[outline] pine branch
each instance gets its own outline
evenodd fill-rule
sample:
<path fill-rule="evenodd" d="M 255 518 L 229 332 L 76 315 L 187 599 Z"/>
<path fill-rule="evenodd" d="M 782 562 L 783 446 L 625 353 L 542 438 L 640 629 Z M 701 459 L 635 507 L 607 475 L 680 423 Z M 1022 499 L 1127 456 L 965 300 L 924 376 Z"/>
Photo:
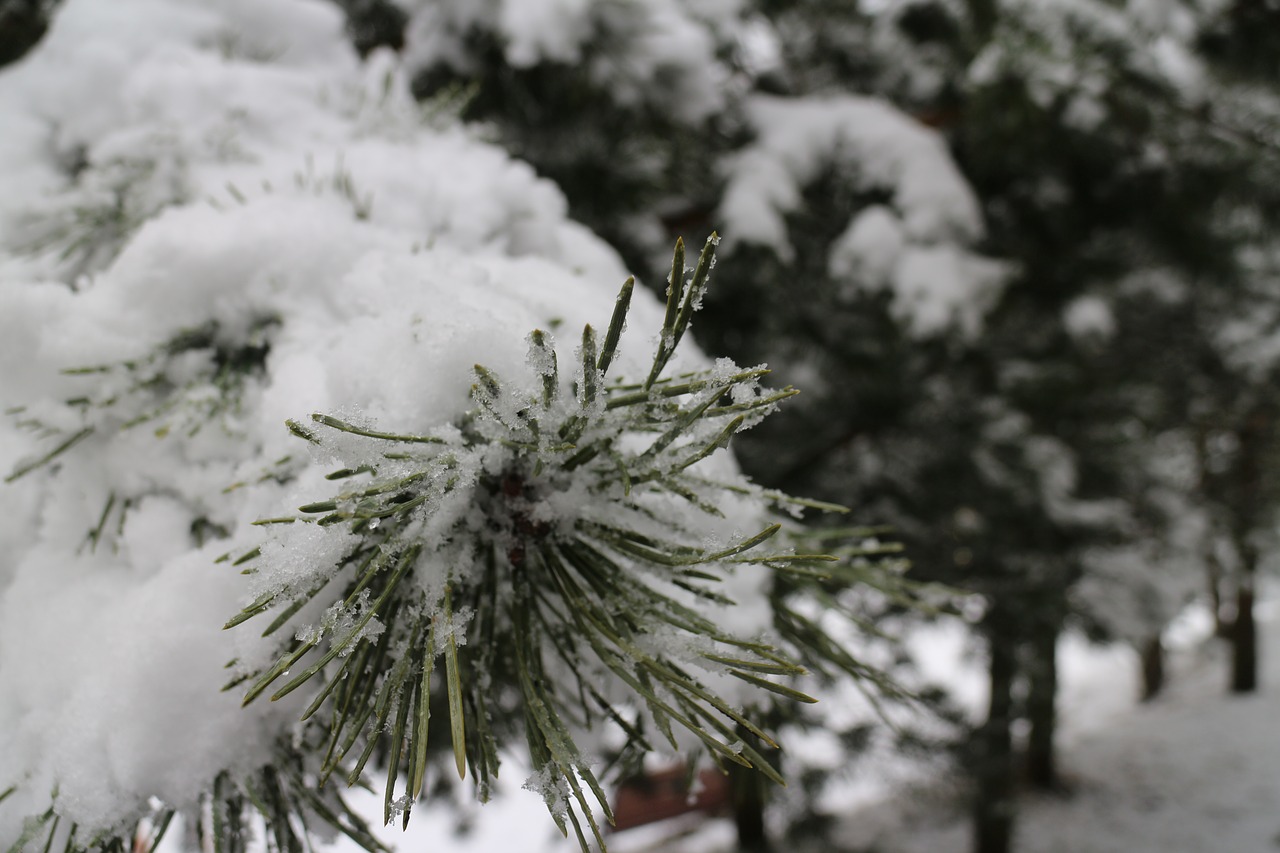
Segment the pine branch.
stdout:
<path fill-rule="evenodd" d="M 7 484 L 52 464 L 92 435 L 102 436 L 150 424 L 158 439 L 176 433 L 191 437 L 213 423 L 227 429 L 238 411 L 248 381 L 262 372 L 270 347 L 270 335 L 279 320 L 269 316 L 254 322 L 242 340 L 229 341 L 216 321 L 180 331 L 142 357 L 111 364 L 74 367 L 61 371 L 65 377 L 91 377 L 92 384 L 84 394 L 66 400 L 57 422 L 78 421 L 80 426 L 73 430 L 44 421 L 21 407 L 7 412 L 20 427 L 39 432 L 50 448 L 19 464 L 4 479 Z M 185 375 L 181 381 L 174 378 L 174 359 L 193 356 L 203 360 L 198 370 L 176 371 Z"/>
<path fill-rule="evenodd" d="M 672 376 L 665 373 L 703 295 L 713 263 L 714 234 L 685 283 L 682 243 L 676 247 L 669 298 L 655 353 L 643 383 L 610 377 L 631 300 L 632 279 L 621 290 L 602 343 L 587 325 L 572 378 L 562 375 L 550 334 L 536 329 L 528 338 L 535 381 L 528 387 L 477 364 L 470 411 L 456 422 L 426 430 L 390 431 L 316 412 L 307 427 L 290 420 L 290 432 L 343 464 L 327 478 L 354 486 L 300 506 L 295 514 L 261 520 L 285 532 L 300 522 L 346 532 L 351 548 L 306 590 L 280 581 L 226 623 L 228 629 L 269 612 L 278 612 L 267 634 L 283 625 L 338 578 L 346 578 L 341 598 L 316 626 L 300 626 L 275 663 L 252 675 L 246 704 L 272 689 L 273 700 L 305 687 L 313 693 L 303 718 L 326 733 L 321 781 L 340 768 L 355 783 L 381 743 L 385 765 L 384 818 L 404 817 L 423 793 L 432 755 L 433 697 L 444 697 L 453 762 L 461 777 L 469 764 L 483 793 L 498 770 L 499 737 L 487 713 L 499 688 L 515 689 L 521 697 L 526 741 L 539 789 L 561 831 L 605 847 L 595 809 L 612 821 L 600 781 L 574 741 L 573 727 L 618 722 L 632 754 L 648 751 L 651 725 L 674 747 L 677 727 L 691 733 L 716 761 L 752 767 L 781 785 L 772 763 L 741 743 L 740 730 L 773 747 L 773 739 L 745 713 L 705 685 L 695 671 L 733 676 L 765 698 L 812 703 L 813 698 L 778 680 L 806 671 L 785 649 L 726 633 L 699 608 L 734 606 L 723 582 L 750 563 L 804 581 L 850 580 L 848 558 L 795 549 L 791 529 L 763 521 L 777 506 L 834 507 L 705 476 L 701 464 L 792 393 L 762 390 L 763 368 L 743 370 L 729 364 Z M 747 500 L 763 527 L 726 543 L 708 544 L 704 532 L 729 500 Z M 641 717 L 594 687 L 602 677 L 628 687 Z M 270 585 L 271 568 L 255 548 L 237 559 Z M 847 670 L 847 653 L 828 639 L 815 645 Z M 807 642 L 812 625 L 785 618 L 791 637 Z"/>
<path fill-rule="evenodd" d="M 308 819 L 325 825 L 331 833 L 341 833 L 371 853 L 391 853 L 335 789 L 319 787 L 309 766 L 313 759 L 303 750 L 282 744 L 272 754 L 270 763 L 240 778 L 223 771 L 212 780 L 196 812 L 183 814 L 192 823 L 201 848 L 219 853 L 243 853 L 255 838 L 265 839 L 266 849 L 274 853 L 315 849 L 319 839 L 309 830 Z M 51 853 L 154 853 L 165 839 L 178 810 L 156 799 L 113 828 L 84 837 L 75 823 L 65 822 L 56 811 L 57 791 L 53 791 L 54 806 L 25 822 L 23 831 L 6 853 L 20 853 L 35 849 Z M 17 789 L 9 788 L 0 799 Z"/>

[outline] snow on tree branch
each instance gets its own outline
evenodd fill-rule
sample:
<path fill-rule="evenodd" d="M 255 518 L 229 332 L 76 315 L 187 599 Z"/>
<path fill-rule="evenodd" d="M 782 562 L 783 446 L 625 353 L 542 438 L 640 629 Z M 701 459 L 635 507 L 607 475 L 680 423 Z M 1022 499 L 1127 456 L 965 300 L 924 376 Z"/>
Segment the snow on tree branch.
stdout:
<path fill-rule="evenodd" d="M 786 216 L 801 208 L 803 193 L 817 181 L 834 181 L 865 198 L 829 251 L 828 272 L 851 292 L 888 290 L 893 294 L 892 311 L 916 337 L 937 334 L 954 325 L 970 340 L 980 332 L 984 315 L 997 303 L 1008 275 L 1006 266 L 973 253 L 968 247 L 983 234 L 982 221 L 974 195 L 952 161 L 941 137 L 881 100 L 846 95 L 794 98 L 752 97 L 747 108 L 757 140 L 731 159 L 720 213 L 728 233 L 726 252 L 744 244 L 762 246 L 788 261 L 795 255 Z"/>
<path fill-rule="evenodd" d="M 442 746 L 484 786 L 497 771 L 497 748 L 524 739 L 553 819 L 585 840 L 608 813 L 595 760 L 605 730 L 624 733 L 629 759 L 664 743 L 778 776 L 741 735 L 772 741 L 744 707 L 808 698 L 786 683 L 800 627 L 777 626 L 771 583 L 780 572 L 802 584 L 873 577 L 864 552 L 850 549 L 841 563 L 802 555 L 774 511 L 791 499 L 753 487 L 723 448 L 792 392 L 762 389 L 763 370 L 707 360 L 683 337 L 710 278 L 711 243 L 688 271 L 678 248 L 665 307 L 641 290 L 611 291 L 625 276 L 613 251 L 566 217 L 562 195 L 457 122 L 447 101 L 414 104 L 395 58 L 381 53 L 359 66 L 334 8 L 301 0 L 192 4 L 169 0 L 68 0 L 44 43 L 1 75 L 0 218 L 0 467 L 0 536 L 0 843 L 98 850 L 159 836 L 179 814 L 207 847 L 238 851 L 256 826 L 278 850 L 302 844 L 301 816 L 374 850 L 380 845 L 327 779 L 385 773 L 386 817 L 409 810 Z M 836 668 L 860 665 L 833 643 Z"/>

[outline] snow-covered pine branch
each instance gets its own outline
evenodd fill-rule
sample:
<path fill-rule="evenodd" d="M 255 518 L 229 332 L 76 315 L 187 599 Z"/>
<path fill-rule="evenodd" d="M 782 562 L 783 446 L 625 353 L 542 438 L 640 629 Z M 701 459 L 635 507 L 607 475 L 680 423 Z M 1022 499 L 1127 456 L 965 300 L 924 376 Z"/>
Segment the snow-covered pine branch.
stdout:
<path fill-rule="evenodd" d="M 823 179 L 840 183 L 831 193 L 847 192 L 885 200 L 860 206 L 828 249 L 827 274 L 850 297 L 859 292 L 889 292 L 891 313 L 913 337 L 938 336 L 955 327 L 969 342 L 980 336 L 985 315 L 997 304 L 1010 271 L 1007 265 L 981 256 L 970 248 L 984 233 L 977 200 L 950 157 L 942 137 L 882 100 L 843 94 L 785 98 L 757 95 L 748 100 L 747 113 L 756 141 L 729 159 L 720 215 L 733 239 L 726 240 L 727 253 L 742 245 L 766 248 L 787 263 L 796 255 L 786 218 L 803 207 L 803 193 Z"/>
<path fill-rule="evenodd" d="M 853 548 L 837 563 L 797 555 L 772 511 L 790 499 L 751 486 L 722 448 L 790 392 L 761 389 L 762 371 L 707 360 L 682 338 L 710 277 L 710 245 L 687 276 L 678 249 L 665 308 L 641 290 L 614 299 L 624 273 L 613 251 L 567 217 L 560 193 L 454 120 L 445 101 L 418 107 L 389 54 L 358 65 L 335 8 L 304 0 L 199 4 L 170 0 L 68 0 L 44 43 L 0 76 L 0 174 L 8 190 L 0 203 L 0 466 L 7 474 L 0 509 L 0 844 L 77 850 L 151 846 L 177 813 L 207 846 L 238 851 L 255 825 L 276 849 L 294 849 L 309 828 L 344 832 L 371 850 L 379 844 L 326 776 L 358 780 L 376 764 L 386 774 L 387 814 L 406 810 L 423 787 L 432 704 L 459 771 L 469 763 L 482 788 L 497 769 L 496 748 L 526 737 L 537 788 L 563 828 L 607 811 L 595 761 L 607 729 L 624 734 L 623 763 L 662 743 L 777 774 L 741 740 L 743 731 L 771 742 L 744 706 L 805 698 L 779 678 L 799 672 L 790 645 L 813 634 L 771 595 L 778 572 L 803 585 L 873 579 L 873 554 Z M 830 665 L 868 675 L 848 649 L 829 643 Z"/>

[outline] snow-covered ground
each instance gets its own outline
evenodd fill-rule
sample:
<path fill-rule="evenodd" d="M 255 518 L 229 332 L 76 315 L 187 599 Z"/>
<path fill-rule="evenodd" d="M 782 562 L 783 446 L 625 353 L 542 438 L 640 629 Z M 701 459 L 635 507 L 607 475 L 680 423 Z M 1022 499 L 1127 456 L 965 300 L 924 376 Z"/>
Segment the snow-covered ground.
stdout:
<path fill-rule="evenodd" d="M 1280 738 L 1273 732 L 1280 713 L 1280 600 L 1259 607 L 1263 667 L 1261 692 L 1243 697 L 1226 694 L 1226 647 L 1210 639 L 1207 615 L 1195 610 L 1170 629 L 1170 682 L 1166 693 L 1150 704 L 1137 704 L 1137 658 L 1128 648 L 1093 646 L 1074 636 L 1065 639 L 1061 650 L 1063 734 L 1059 757 L 1069 794 L 1023 798 L 1017 837 L 1017 853 L 1242 853 L 1280 848 Z M 389 827 L 382 838 L 402 850 L 437 850 L 452 853 L 563 853 L 576 850 L 576 842 L 559 838 L 538 797 L 520 790 L 521 770 L 512 761 L 504 767 L 505 789 L 490 805 L 476 806 L 465 793 L 417 811 L 407 833 Z M 968 827 L 959 788 L 953 780 L 932 779 L 905 790 L 884 790 L 880 801 L 867 803 L 865 783 L 857 785 L 861 805 L 846 814 L 841 832 L 843 850 L 883 853 L 962 853 L 968 848 Z M 677 820 L 616 834 L 609 846 L 614 853 L 704 853 L 732 850 L 733 830 L 728 820 Z M 980 704 L 982 697 L 970 689 L 981 675 L 962 653 L 960 632 L 942 630 L 931 634 L 931 660 L 951 665 L 950 678 L 970 702 Z M 354 844 L 336 845 L 331 853 L 355 853 Z M 368 795 L 370 814 L 380 806 Z M 469 830 L 457 835 L 460 822 Z"/>
<path fill-rule="evenodd" d="M 1086 723 L 1069 725 L 1060 753 L 1063 774 L 1071 790 L 1067 795 L 1025 798 L 1015 844 L 1019 853 L 1238 853 L 1280 849 L 1280 739 L 1274 730 L 1280 713 L 1280 602 L 1260 607 L 1262 690 L 1246 697 L 1226 694 L 1226 646 L 1205 639 L 1205 620 L 1193 617 L 1174 634 L 1173 677 L 1166 693 L 1156 701 L 1104 717 L 1092 716 L 1078 700 L 1089 693 L 1133 692 L 1131 675 L 1111 665 L 1082 668 L 1083 658 L 1074 654 L 1063 698 L 1068 714 L 1078 705 Z M 878 853 L 948 853 L 967 849 L 968 826 L 951 815 L 943 820 L 914 813 L 874 838 Z M 850 837 L 857 837 L 856 816 L 850 822 Z"/>

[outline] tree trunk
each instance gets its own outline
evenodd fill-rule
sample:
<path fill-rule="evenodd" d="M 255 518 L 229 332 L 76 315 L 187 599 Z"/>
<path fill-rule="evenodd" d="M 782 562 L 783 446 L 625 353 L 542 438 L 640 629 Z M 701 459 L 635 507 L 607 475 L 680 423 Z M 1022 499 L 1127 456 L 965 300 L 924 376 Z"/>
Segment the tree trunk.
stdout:
<path fill-rule="evenodd" d="M 1157 631 L 1150 636 L 1142 645 L 1140 650 L 1142 677 L 1141 702 L 1148 702 L 1154 699 L 1163 690 L 1165 682 L 1165 651 L 1163 646 L 1161 632 Z"/>
<path fill-rule="evenodd" d="M 974 772 L 976 785 L 974 809 L 974 853 L 1009 853 L 1015 813 L 1014 792 L 1014 761 L 1011 731 L 1012 715 L 1012 688 L 1016 673 L 1016 643 L 1002 639 L 997 631 L 988 633 L 990 649 L 990 706 L 987 720 L 974 735 Z"/>
<path fill-rule="evenodd" d="M 1249 414 L 1239 434 L 1239 449 L 1236 461 L 1236 515 L 1233 533 L 1241 564 L 1237 571 L 1237 603 L 1235 619 L 1231 629 L 1232 653 L 1231 692 L 1248 693 L 1256 691 L 1258 683 L 1257 630 L 1254 615 L 1254 590 L 1255 572 L 1260 556 L 1252 535 L 1262 521 L 1259 508 L 1265 504 L 1267 496 L 1263 480 L 1270 458 L 1269 452 L 1274 440 L 1271 427 L 1272 413 L 1267 405 L 1258 404 Z"/>
<path fill-rule="evenodd" d="M 1061 626 L 1056 620 L 1048 620 L 1037 626 L 1027 648 L 1031 658 L 1025 665 L 1028 689 L 1026 704 L 1026 713 L 1030 726 L 1026 758 L 1027 781 L 1032 788 L 1043 791 L 1058 790 L 1059 784 L 1055 756 L 1057 669 L 1057 641 Z"/>
<path fill-rule="evenodd" d="M 1235 693 L 1248 693 L 1256 691 L 1258 682 L 1257 632 L 1254 616 L 1254 601 L 1253 578 L 1251 572 L 1246 572 L 1241 575 L 1237 592 L 1237 611 L 1231 631 L 1232 649 L 1232 671 L 1231 690 Z"/>
<path fill-rule="evenodd" d="M 1221 586 L 1224 572 L 1217 556 L 1211 552 L 1207 557 L 1207 582 L 1211 611 L 1213 615 L 1215 636 L 1221 638 L 1228 638 L 1230 633 L 1230 623 L 1223 618 L 1223 606 Z"/>

